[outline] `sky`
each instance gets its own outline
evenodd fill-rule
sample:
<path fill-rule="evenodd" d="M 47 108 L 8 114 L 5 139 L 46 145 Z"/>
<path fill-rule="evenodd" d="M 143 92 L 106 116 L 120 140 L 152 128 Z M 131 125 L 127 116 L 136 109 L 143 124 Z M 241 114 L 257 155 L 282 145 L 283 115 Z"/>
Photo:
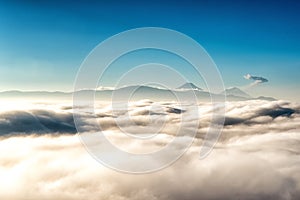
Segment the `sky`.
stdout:
<path fill-rule="evenodd" d="M 85 58 L 94 47 L 109 37 L 125 30 L 142 27 L 162 27 L 176 30 L 188 35 L 204 47 L 216 64 L 223 78 L 226 87 L 238 86 L 254 96 L 268 96 L 299 101 L 300 69 L 300 28 L 299 17 L 300 2 L 292 1 L 199 1 L 195 2 L 187 0 L 182 2 L 170 1 L 79 1 L 13 1 L 0 1 L 0 91 L 9 90 L 22 90 L 71 91 L 78 69 Z M 247 87 L 252 82 L 242 77 L 247 74 L 263 77 L 270 81 L 258 84 L 253 87 Z M 195 83 L 203 87 L 200 81 Z"/>

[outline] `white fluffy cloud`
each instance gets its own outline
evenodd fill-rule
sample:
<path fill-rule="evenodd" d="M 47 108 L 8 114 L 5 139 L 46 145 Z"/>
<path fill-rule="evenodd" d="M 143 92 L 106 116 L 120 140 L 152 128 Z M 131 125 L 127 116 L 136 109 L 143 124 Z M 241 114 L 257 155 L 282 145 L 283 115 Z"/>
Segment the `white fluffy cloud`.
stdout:
<path fill-rule="evenodd" d="M 3 110 L 0 119 L 0 125 L 14 124 L 23 126 L 27 123 L 38 122 L 49 128 L 40 130 L 37 128 L 31 132 L 25 127 L 22 135 L 16 136 L 16 127 L 11 127 L 15 134 L 11 135 L 7 132 L 0 140 L 0 199 L 106 199 L 110 200 L 143 199 L 160 199 L 164 200 L 191 199 L 300 199 L 300 122 L 299 105 L 282 101 L 244 101 L 227 103 L 226 120 L 222 135 L 213 152 L 203 160 L 199 160 L 200 146 L 211 117 L 212 108 L 207 104 L 199 104 L 200 120 L 197 138 L 187 153 L 174 164 L 160 171 L 151 174 L 135 175 L 119 173 L 102 166 L 89 155 L 82 145 L 77 135 L 63 134 L 56 133 L 72 133 L 65 130 L 65 126 L 73 126 L 70 119 L 72 115 L 72 108 L 65 105 L 44 105 L 42 111 L 40 104 L 38 111 L 34 106 L 24 110 Z M 190 120 L 197 120 L 188 106 L 183 109 L 177 104 L 162 102 L 155 106 L 150 100 L 131 104 L 128 112 L 121 107 L 115 114 L 109 105 L 101 105 L 96 111 L 97 117 L 100 124 L 105 126 L 105 131 L 118 146 L 142 152 L 160 148 L 168 143 L 179 125 L 181 112 L 172 112 L 172 108 L 180 109 L 184 112 L 190 114 Z M 165 122 L 162 132 L 149 142 L 131 143 L 120 131 L 114 121 L 117 117 L 124 126 L 130 125 L 129 131 L 138 127 L 142 130 L 150 132 L 156 129 L 151 120 L 160 120 Z M 87 114 L 85 122 L 86 130 L 93 130 Z M 37 135 L 30 133 L 42 132 L 55 134 Z M 51 129 L 50 123 L 59 124 Z M 137 123 L 128 122 L 129 118 Z M 34 117 L 27 117 L 28 113 Z"/>

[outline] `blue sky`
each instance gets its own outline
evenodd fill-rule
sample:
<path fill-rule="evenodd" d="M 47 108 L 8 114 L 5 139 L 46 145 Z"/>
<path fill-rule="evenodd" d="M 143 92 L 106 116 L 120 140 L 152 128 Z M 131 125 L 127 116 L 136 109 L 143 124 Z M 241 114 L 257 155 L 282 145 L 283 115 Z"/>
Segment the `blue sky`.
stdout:
<path fill-rule="evenodd" d="M 219 68 L 226 86 L 238 86 L 243 87 L 250 83 L 242 77 L 247 73 L 268 78 L 269 82 L 250 88 L 248 92 L 253 95 L 260 95 L 299 100 L 300 70 L 300 3 L 293 1 L 202 1 L 195 2 L 186 0 L 181 2 L 167 1 L 155 1 L 75 1 L 0 1 L 0 90 L 58 90 L 67 91 L 72 90 L 74 79 L 81 63 L 90 51 L 99 43 L 109 37 L 122 31 L 134 28 L 152 26 L 170 28 L 181 32 L 191 37 L 200 43 L 211 56 Z"/>

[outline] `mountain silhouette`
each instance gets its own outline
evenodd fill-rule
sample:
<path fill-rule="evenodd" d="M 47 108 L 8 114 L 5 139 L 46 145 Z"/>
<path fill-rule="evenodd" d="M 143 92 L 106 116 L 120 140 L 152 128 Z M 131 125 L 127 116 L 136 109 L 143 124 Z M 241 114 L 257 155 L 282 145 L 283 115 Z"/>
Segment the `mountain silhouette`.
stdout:
<path fill-rule="evenodd" d="M 228 88 L 223 92 L 222 93 L 222 94 L 226 93 L 226 96 L 232 95 L 233 96 L 237 96 L 245 98 L 252 98 L 251 96 L 240 89 L 236 87 L 230 87 L 232 88 Z"/>
<path fill-rule="evenodd" d="M 57 92 L 41 91 L 8 91 L 0 92 L 0 99 L 33 99 L 64 100 L 72 100 L 73 95 L 76 95 L 78 97 L 88 97 L 95 98 L 97 100 L 111 101 L 112 100 L 128 100 L 128 95 L 130 96 L 130 100 L 137 100 L 148 99 L 161 101 L 162 100 L 169 100 L 174 101 L 174 98 L 177 97 L 184 101 L 188 101 L 196 96 L 199 101 L 211 101 L 211 97 L 222 100 L 224 96 L 224 92 L 217 94 L 208 92 L 203 90 L 192 83 L 186 83 L 174 90 L 168 90 L 155 87 L 138 85 L 128 86 L 116 89 L 100 90 L 87 89 L 79 90 L 75 92 L 63 92 L 55 91 Z M 272 101 L 277 99 L 270 97 L 262 97 L 254 98 L 249 95 L 238 88 L 234 87 L 226 89 L 226 99 L 229 101 L 241 101 L 245 100 L 258 99 Z"/>
<path fill-rule="evenodd" d="M 202 91 L 204 90 L 200 88 L 195 85 L 196 84 L 190 83 L 186 83 L 177 88 L 175 89 L 189 89 Z"/>

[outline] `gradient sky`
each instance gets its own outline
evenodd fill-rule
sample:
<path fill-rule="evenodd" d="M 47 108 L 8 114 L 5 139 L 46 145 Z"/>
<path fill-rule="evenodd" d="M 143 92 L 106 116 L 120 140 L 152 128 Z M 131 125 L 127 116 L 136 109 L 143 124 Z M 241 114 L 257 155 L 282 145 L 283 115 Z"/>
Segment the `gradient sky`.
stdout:
<path fill-rule="evenodd" d="M 81 63 L 90 51 L 99 43 L 109 37 L 122 31 L 134 28 L 152 26 L 170 28 L 184 33 L 199 42 L 211 56 L 217 65 L 223 77 L 226 87 L 235 86 L 244 88 L 251 82 L 242 77 L 248 73 L 266 78 L 270 81 L 247 90 L 251 94 L 255 96 L 271 96 L 299 101 L 300 71 L 300 2 L 292 1 L 204 1 L 194 2 L 185 0 L 180 3 L 173 1 L 121 1 L 81 1 L 28 1 L 0 1 L 0 90 L 52 90 L 68 91 L 72 90 L 74 79 Z"/>

